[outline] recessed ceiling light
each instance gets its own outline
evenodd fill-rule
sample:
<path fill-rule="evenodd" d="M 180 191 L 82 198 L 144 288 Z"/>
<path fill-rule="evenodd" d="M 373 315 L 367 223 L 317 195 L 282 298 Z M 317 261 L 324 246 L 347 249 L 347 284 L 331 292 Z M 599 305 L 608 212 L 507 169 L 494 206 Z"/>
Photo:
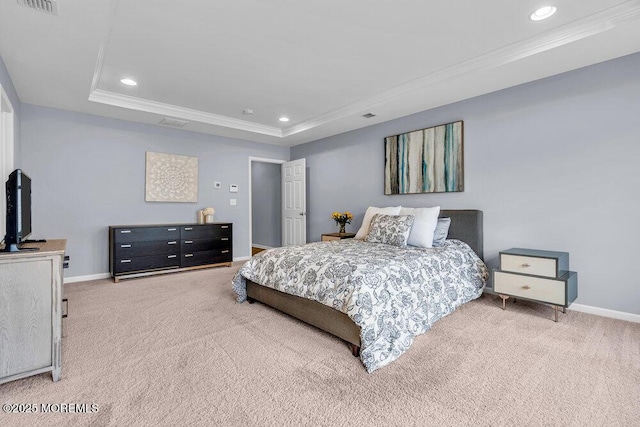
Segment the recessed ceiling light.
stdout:
<path fill-rule="evenodd" d="M 556 7 L 552 6 L 545 6 L 538 9 L 534 12 L 531 14 L 530 19 L 534 21 L 538 21 L 546 19 L 552 16 L 557 11 Z"/>
<path fill-rule="evenodd" d="M 122 84 L 130 86 L 136 86 L 137 84 L 138 83 L 134 80 L 129 78 L 122 78 L 120 81 Z"/>
<path fill-rule="evenodd" d="M 289 117 L 283 116 L 279 118 L 279 121 L 283 122 L 287 122 L 291 119 L 287 118 Z"/>

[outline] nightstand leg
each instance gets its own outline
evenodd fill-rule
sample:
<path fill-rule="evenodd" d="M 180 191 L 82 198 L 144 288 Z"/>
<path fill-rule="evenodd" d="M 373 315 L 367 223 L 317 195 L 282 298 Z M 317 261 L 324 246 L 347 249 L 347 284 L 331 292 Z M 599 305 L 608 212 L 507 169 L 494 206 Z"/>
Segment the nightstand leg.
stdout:
<path fill-rule="evenodd" d="M 563 307 L 562 310 L 563 313 L 566 313 L 566 307 Z"/>
<path fill-rule="evenodd" d="M 503 295 L 499 295 L 502 299 L 502 309 L 505 310 L 506 308 L 506 301 L 509 297 L 510 296 Z"/>
<path fill-rule="evenodd" d="M 558 320 L 558 306 L 554 306 L 555 316 L 555 321 L 557 324 Z"/>

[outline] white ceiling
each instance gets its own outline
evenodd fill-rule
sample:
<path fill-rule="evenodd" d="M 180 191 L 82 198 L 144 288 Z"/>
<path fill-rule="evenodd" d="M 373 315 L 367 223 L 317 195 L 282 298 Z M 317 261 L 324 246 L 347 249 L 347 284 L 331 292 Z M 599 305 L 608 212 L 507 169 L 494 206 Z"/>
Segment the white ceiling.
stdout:
<path fill-rule="evenodd" d="M 158 125 L 164 116 L 190 122 L 182 129 L 286 146 L 300 144 L 640 51 L 640 0 L 493 0 L 477 1 L 427 0 L 327 0 L 315 2 L 292 0 L 57 0 L 58 16 L 31 9 L 14 0 L 0 0 L 0 50 L 21 102 Z M 534 23 L 528 15 L 544 4 L 553 4 L 559 10 L 550 19 Z M 118 81 L 129 76 L 140 82 L 136 87 L 126 87 Z M 282 114 L 291 118 L 287 124 L 277 121 Z M 368 119 L 361 116 L 370 111 L 378 116 Z M 243 115 L 243 109 L 253 109 L 253 115 Z"/>

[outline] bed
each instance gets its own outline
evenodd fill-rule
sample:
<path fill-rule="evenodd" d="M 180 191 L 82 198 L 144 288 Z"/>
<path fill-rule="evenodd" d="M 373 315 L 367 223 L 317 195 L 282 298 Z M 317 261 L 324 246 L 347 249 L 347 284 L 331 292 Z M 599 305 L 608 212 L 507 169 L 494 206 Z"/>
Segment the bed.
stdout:
<path fill-rule="evenodd" d="M 233 280 L 233 288 L 237 295 L 237 302 L 261 302 L 336 336 L 348 343 L 354 356 L 359 356 L 368 372 L 372 372 L 396 359 L 409 348 L 415 337 L 429 330 L 434 323 L 465 303 L 479 297 L 488 277 L 488 271 L 482 260 L 483 252 L 482 212 L 477 210 L 442 210 L 439 216 L 452 218 L 446 243 L 440 248 L 425 249 L 408 247 L 404 248 L 349 239 L 273 249 L 259 253 L 241 267 Z"/>

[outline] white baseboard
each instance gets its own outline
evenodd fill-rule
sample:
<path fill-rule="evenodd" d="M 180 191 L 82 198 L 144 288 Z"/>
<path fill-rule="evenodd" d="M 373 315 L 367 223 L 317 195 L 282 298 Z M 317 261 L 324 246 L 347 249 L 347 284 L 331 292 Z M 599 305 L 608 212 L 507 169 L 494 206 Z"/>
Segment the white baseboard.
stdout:
<path fill-rule="evenodd" d="M 83 276 L 65 277 L 64 279 L 64 283 L 72 283 L 86 281 L 98 280 L 102 279 L 109 278 L 111 277 L 110 273 L 99 273 L 101 274 L 96 274 Z"/>
<path fill-rule="evenodd" d="M 233 262 L 244 261 L 246 261 L 250 259 L 252 257 L 248 256 L 244 256 L 246 257 L 239 257 L 233 258 Z"/>
<path fill-rule="evenodd" d="M 602 316 L 616 319 L 628 321 L 636 323 L 640 323 L 640 315 L 636 314 L 618 311 L 596 307 L 573 303 L 568 309 L 573 310 L 580 312 Z"/>

